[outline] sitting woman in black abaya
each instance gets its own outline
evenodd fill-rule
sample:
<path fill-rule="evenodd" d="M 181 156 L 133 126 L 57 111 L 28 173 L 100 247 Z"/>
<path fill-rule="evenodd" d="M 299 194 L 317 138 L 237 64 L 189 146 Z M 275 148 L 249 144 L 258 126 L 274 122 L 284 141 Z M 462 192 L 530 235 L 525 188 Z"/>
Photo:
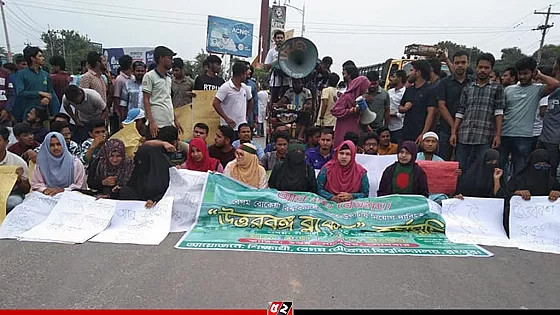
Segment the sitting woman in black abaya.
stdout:
<path fill-rule="evenodd" d="M 550 157 L 547 151 L 543 149 L 536 149 L 529 157 L 525 167 L 519 173 L 512 177 L 508 183 L 508 187 L 511 194 L 520 196 L 525 200 L 530 200 L 532 196 L 548 196 L 550 201 L 553 202 L 557 200 L 560 196 L 560 184 L 554 175 L 550 162 Z"/>
<path fill-rule="evenodd" d="M 500 156 L 498 151 L 494 149 L 489 149 L 482 155 L 480 155 L 475 163 L 458 182 L 455 198 L 462 199 L 466 197 L 493 198 L 507 198 L 508 192 L 505 180 L 503 177 L 503 170 L 501 169 L 499 164 Z"/>
<path fill-rule="evenodd" d="M 156 203 L 162 199 L 168 188 L 170 179 L 169 174 L 169 169 L 172 165 L 162 149 L 158 147 L 154 147 L 146 145 L 142 145 L 137 151 L 134 159 L 135 167 L 131 177 L 127 185 L 122 187 L 119 193 L 119 200 L 140 200 L 147 201 L 146 207 L 153 207 Z"/>

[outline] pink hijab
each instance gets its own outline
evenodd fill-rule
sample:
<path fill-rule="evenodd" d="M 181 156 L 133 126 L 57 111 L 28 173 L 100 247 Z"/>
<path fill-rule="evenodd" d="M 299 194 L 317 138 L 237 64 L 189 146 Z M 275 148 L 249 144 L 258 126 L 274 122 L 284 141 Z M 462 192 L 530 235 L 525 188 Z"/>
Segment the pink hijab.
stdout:
<path fill-rule="evenodd" d="M 332 159 L 324 166 L 326 169 L 326 175 L 327 179 L 325 189 L 331 193 L 336 195 L 342 192 L 353 193 L 359 192 L 361 187 L 361 181 L 363 176 L 366 172 L 366 169 L 356 162 L 356 148 L 352 141 L 346 140 L 339 145 L 335 151 Z M 345 166 L 341 165 L 338 160 L 338 153 L 344 145 L 348 146 L 351 152 L 351 160 L 349 164 Z"/>
<path fill-rule="evenodd" d="M 348 110 L 355 106 L 355 99 L 367 92 L 370 85 L 370 82 L 368 78 L 364 76 L 360 76 L 355 79 L 351 81 L 348 88 L 344 94 L 339 97 L 333 108 L 330 112 L 336 117 L 342 117 L 348 115 Z"/>

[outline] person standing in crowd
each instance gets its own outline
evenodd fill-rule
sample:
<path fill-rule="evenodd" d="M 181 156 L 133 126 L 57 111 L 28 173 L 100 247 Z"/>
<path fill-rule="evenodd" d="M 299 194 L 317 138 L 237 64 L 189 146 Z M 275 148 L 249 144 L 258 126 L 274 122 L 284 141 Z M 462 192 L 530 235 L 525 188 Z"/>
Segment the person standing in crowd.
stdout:
<path fill-rule="evenodd" d="M 247 70 L 245 64 L 241 62 L 237 62 L 232 66 L 233 77 L 219 88 L 212 105 L 220 117 L 220 125 L 228 125 L 237 131 L 239 126 L 247 123 L 247 117 L 252 114 L 252 96 L 247 86 L 243 83 L 246 79 Z"/>
<path fill-rule="evenodd" d="M 260 159 L 264 157 L 265 153 L 261 146 L 256 142 L 252 139 L 252 130 L 251 126 L 247 123 L 242 123 L 244 124 L 239 125 L 239 139 L 234 141 L 232 144 L 234 148 L 239 149 L 243 143 L 249 143 L 253 145 L 256 149 L 258 158 Z"/>
<path fill-rule="evenodd" d="M 79 158 L 81 155 L 81 149 L 79 145 L 75 142 L 71 140 L 72 136 L 72 133 L 70 129 L 70 124 L 65 121 L 56 121 L 51 124 L 51 132 L 57 132 L 63 135 L 64 138 L 69 151 L 72 155 Z"/>
<path fill-rule="evenodd" d="M 541 99 L 560 87 L 560 82 L 554 78 L 544 75 L 536 69 L 537 65 L 536 61 L 530 57 L 526 57 L 517 61 L 515 66 L 519 77 L 519 83 L 508 87 L 504 91 L 505 105 L 501 142 L 499 149 L 501 157 L 501 164 L 503 167 L 507 164 L 511 153 L 511 161 L 513 168 L 513 174 L 517 174 L 524 167 L 526 160 L 531 152 L 533 130 L 535 115 Z M 509 178 L 508 169 L 504 168 L 506 172 L 505 179 Z M 545 84 L 534 83 L 533 80 L 545 82 Z"/>
<path fill-rule="evenodd" d="M 350 79 L 352 80 L 347 90 L 336 102 L 331 112 L 337 119 L 335 130 L 334 141 L 335 145 L 342 143 L 344 135 L 347 131 L 358 132 L 359 130 L 359 120 L 360 110 L 356 105 L 356 99 L 367 91 L 370 85 L 369 80 L 363 76 L 358 76 L 358 69 L 350 66 L 346 68 Z"/>
<path fill-rule="evenodd" d="M 134 61 L 132 66 L 134 81 L 128 81 L 124 82 L 120 92 L 120 107 L 124 109 L 127 113 L 131 110 L 136 108 L 144 110 L 142 87 L 143 78 L 146 72 L 146 65 L 141 61 Z"/>
<path fill-rule="evenodd" d="M 157 46 L 154 51 L 154 57 L 157 67 L 144 75 L 142 83 L 144 110 L 148 120 L 151 138 L 157 138 L 159 129 L 169 126 L 175 126 L 180 133 L 184 131 L 174 115 L 171 93 L 172 80 L 167 71 L 172 68 L 172 57 L 176 55 L 171 49 L 163 46 Z"/>
<path fill-rule="evenodd" d="M 439 136 L 434 132 L 428 132 L 423 135 L 422 148 L 422 152 L 418 152 L 417 156 L 417 160 L 434 161 L 445 161 L 439 156 L 435 154 L 438 152 L 439 140 Z"/>
<path fill-rule="evenodd" d="M 264 167 L 266 171 L 272 170 L 277 163 L 284 160 L 286 157 L 288 144 L 290 140 L 289 134 L 285 133 L 279 133 L 274 135 L 275 143 L 275 151 L 265 153 L 263 157 L 260 160 L 260 165 Z"/>
<path fill-rule="evenodd" d="M 267 71 L 270 71 L 270 81 L 269 83 L 271 95 L 271 103 L 277 103 L 280 99 L 286 92 L 289 88 L 291 84 L 291 78 L 284 73 L 280 68 L 278 62 L 279 50 L 283 43 L 284 43 L 285 35 L 284 31 L 280 30 L 276 30 L 273 34 L 273 40 L 276 46 L 269 50 L 266 57 L 264 66 Z"/>
<path fill-rule="evenodd" d="M 96 91 L 92 89 L 83 88 L 73 85 L 69 85 L 66 89 L 62 103 L 66 113 L 70 116 L 75 123 L 76 128 L 73 136 L 73 140 L 78 143 L 81 143 L 87 139 L 87 125 L 90 121 L 100 119 L 106 119 L 108 116 L 108 109 L 106 104 L 101 95 Z"/>
<path fill-rule="evenodd" d="M 477 160 L 459 180 L 456 193 L 454 198 L 462 199 L 465 197 L 492 198 L 508 198 L 508 189 L 503 175 L 503 171 L 500 167 L 499 161 L 500 159 L 500 155 L 498 151 L 494 149 L 487 149 L 483 153 L 477 156 Z"/>
<path fill-rule="evenodd" d="M 537 109 L 535 116 L 535 120 L 533 128 L 533 137 L 532 141 L 531 152 L 537 148 L 538 142 L 539 137 L 542 132 L 543 124 L 543 118 L 546 112 L 548 104 L 548 95 L 540 99 L 539 106 Z M 543 74 L 547 76 L 553 76 L 553 68 L 548 66 L 539 66 L 537 69 Z M 545 82 L 539 81 L 536 82 L 542 84 Z"/>
<path fill-rule="evenodd" d="M 135 154 L 134 161 L 134 169 L 128 183 L 118 191 L 118 200 L 139 200 L 146 201 L 146 207 L 151 208 L 163 198 L 169 186 L 169 170 L 172 166 L 161 147 L 157 147 L 146 145 L 142 145 Z"/>
<path fill-rule="evenodd" d="M 50 76 L 52 81 L 53 88 L 60 103 L 62 103 L 62 98 L 65 90 L 68 85 L 70 80 L 70 76 L 66 71 L 66 66 L 65 59 L 60 56 L 52 56 L 49 60 L 49 62 L 52 67 Z"/>
<path fill-rule="evenodd" d="M 108 85 L 106 81 L 102 77 L 103 72 L 102 67 L 102 55 L 95 51 L 90 51 L 87 56 L 87 64 L 90 66 L 87 72 L 81 76 L 79 83 L 79 87 L 85 89 L 91 89 L 96 91 L 101 97 L 103 101 L 107 104 L 107 93 Z"/>
<path fill-rule="evenodd" d="M 397 144 L 392 142 L 391 139 L 391 134 L 389 128 L 385 127 L 383 127 L 377 130 L 377 134 L 379 135 L 379 143 L 378 154 L 381 155 L 390 155 L 397 154 L 398 145 Z"/>
<path fill-rule="evenodd" d="M 560 150 L 560 94 L 560 87 L 548 96 L 548 105 L 543 120 L 543 128 L 539 140 L 538 147 L 544 149 L 548 152 L 550 159 L 550 163 L 553 170 L 557 170 L 559 164 Z M 558 57 L 553 68 L 553 76 L 560 81 L 560 57 Z"/>
<path fill-rule="evenodd" d="M 490 81 L 493 83 L 502 85 L 501 78 L 500 74 L 497 70 L 493 69 L 493 70 L 490 74 Z"/>
<path fill-rule="evenodd" d="M 524 168 L 517 174 L 512 177 L 508 183 L 508 188 L 511 195 L 516 195 L 520 196 L 525 200 L 530 200 L 532 196 L 549 196 L 549 200 L 553 202 L 557 201 L 560 196 L 560 182 L 556 181 L 555 172 L 550 165 L 550 157 L 547 151 L 543 149 L 537 149 L 530 155 Z"/>
<path fill-rule="evenodd" d="M 209 147 L 209 151 L 210 157 L 218 159 L 223 167 L 227 166 L 228 163 L 235 159 L 235 153 L 236 149 L 233 147 L 232 143 L 234 140 L 234 131 L 231 127 L 227 126 L 220 126 L 215 134 L 214 140 L 214 144 Z"/>
<path fill-rule="evenodd" d="M 265 127 L 264 125 L 266 121 L 267 117 L 267 107 L 269 103 L 270 97 L 266 84 L 262 83 L 261 86 L 261 90 L 257 93 L 258 103 L 258 116 L 257 120 L 258 124 L 257 135 L 260 137 L 264 137 L 265 133 Z"/>
<path fill-rule="evenodd" d="M 218 159 L 212 158 L 209 155 L 207 143 L 201 138 L 195 138 L 191 140 L 189 147 L 189 152 L 187 161 L 183 164 L 182 164 L 180 168 L 186 169 L 194 171 L 205 172 L 211 171 L 214 172 L 223 173 L 224 168 L 223 167 Z"/>
<path fill-rule="evenodd" d="M 253 78 L 254 67 L 249 64 L 251 63 L 245 62 L 247 69 L 246 81 L 244 82 L 250 90 L 251 96 L 251 100 L 247 103 L 248 108 L 252 106 L 252 112 L 248 113 L 247 121 L 252 127 L 255 131 L 255 136 L 256 134 L 257 126 L 255 122 L 255 118 L 256 120 L 258 115 L 259 105 L 258 90 L 256 81 Z"/>
<path fill-rule="evenodd" d="M 292 82 L 293 87 L 289 89 L 276 105 L 278 108 L 284 108 L 288 105 L 292 105 L 298 113 L 297 118 L 295 122 L 299 129 L 298 138 L 300 141 L 304 141 L 305 130 L 309 127 L 312 110 L 312 94 L 310 90 L 304 87 L 302 79 L 293 79 Z"/>
<path fill-rule="evenodd" d="M 316 125 L 322 128 L 326 128 L 333 129 L 336 124 L 336 119 L 331 112 L 338 98 L 336 88 L 340 78 L 336 73 L 330 73 L 328 76 L 328 86 L 323 87 L 321 94 L 321 105 L 319 109 L 319 114 L 317 120 Z"/>
<path fill-rule="evenodd" d="M 483 53 L 477 57 L 476 81 L 468 83 L 463 89 L 458 107 L 455 116 L 456 118 L 452 130 L 450 140 L 450 144 L 456 148 L 456 157 L 460 167 L 464 174 L 478 158 L 480 156 L 490 148 L 499 148 L 501 141 L 503 116 L 504 112 L 504 101 L 503 86 L 491 83 L 489 79 L 489 74 L 494 66 L 495 62 L 494 55 L 487 53 Z"/>
<path fill-rule="evenodd" d="M 306 159 L 306 163 L 312 166 L 317 170 L 322 169 L 325 164 L 333 158 L 334 151 L 333 150 L 333 137 L 334 133 L 332 130 L 324 128 L 321 132 L 318 146 L 309 148 L 305 151 Z"/>
<path fill-rule="evenodd" d="M 35 107 L 40 107 L 46 109 L 53 103 L 55 96 L 51 78 L 47 72 L 42 69 L 45 59 L 40 48 L 29 46 L 24 49 L 24 56 L 29 66 L 23 69 L 18 71 L 16 78 L 16 100 L 14 106 L 13 114 L 18 121 L 24 120 L 30 110 Z"/>
<path fill-rule="evenodd" d="M 364 154 L 369 155 L 378 155 L 378 151 L 379 139 L 378 135 L 374 132 L 370 132 L 365 135 L 364 138 L 363 146 Z"/>
<path fill-rule="evenodd" d="M 31 127 L 29 123 L 25 122 L 16 124 L 13 129 L 13 133 L 17 140 L 17 142 L 9 146 L 8 151 L 15 154 L 23 159 L 27 163 L 30 161 L 36 162 L 37 153 L 35 151 L 40 145 L 40 143 L 34 140 L 34 136 L 31 131 Z"/>
<path fill-rule="evenodd" d="M 334 158 L 327 163 L 321 170 L 317 177 L 318 186 L 317 193 L 322 197 L 337 203 L 346 202 L 354 199 L 365 198 L 369 196 L 369 182 L 366 169 L 356 162 L 356 148 L 352 141 L 347 140 L 342 142 L 335 151 Z"/>
<path fill-rule="evenodd" d="M 357 133 L 353 132 L 347 132 L 344 137 L 344 141 L 349 140 L 355 145 L 357 154 L 363 154 L 364 152 L 363 148 L 361 146 L 361 141 L 360 137 Z"/>
<path fill-rule="evenodd" d="M 128 184 L 132 175 L 134 168 L 134 161 L 126 156 L 125 147 L 124 143 L 120 140 L 116 139 L 109 139 L 102 148 L 99 153 L 99 158 L 93 161 L 89 169 L 87 180 L 88 188 L 97 191 L 97 193 L 105 196 L 111 199 L 117 199 L 119 189 Z"/>
<path fill-rule="evenodd" d="M 222 61 L 217 55 L 211 55 L 206 58 L 207 66 L 207 70 L 202 74 L 196 77 L 194 84 L 194 90 L 217 90 L 225 83 L 224 79 L 218 76 L 221 71 L 221 67 Z"/>
<path fill-rule="evenodd" d="M 427 82 L 430 78 L 431 68 L 429 62 L 425 60 L 415 60 L 412 64 L 413 67 L 412 74 L 415 79 L 414 86 L 407 88 L 404 94 L 399 108 L 399 112 L 405 114 L 403 130 L 403 141 L 416 141 L 416 143 L 420 143 L 424 133 L 428 132 L 432 126 L 435 114 L 436 98 L 429 83 Z"/>
<path fill-rule="evenodd" d="M 26 194 L 30 191 L 29 174 L 29 170 L 26 162 L 19 156 L 7 150 L 9 142 L 10 131 L 5 127 L 0 127 L 0 166 L 16 166 L 17 181 L 7 197 L 6 206 L 6 214 L 8 213 L 19 204 L 23 202 Z"/>
<path fill-rule="evenodd" d="M 47 111 L 44 107 L 34 107 L 27 113 L 27 121 L 31 127 L 31 132 L 34 136 L 34 138 L 37 142 L 42 143 L 45 137 L 50 131 L 45 127 L 45 123 L 49 118 Z"/>
<path fill-rule="evenodd" d="M 305 163 L 304 145 L 296 142 L 288 144 L 288 151 L 286 157 L 283 161 L 278 161 L 271 172 L 268 182 L 269 187 L 281 191 L 292 191 L 317 193 L 317 183 L 315 173 L 313 167 Z"/>
<path fill-rule="evenodd" d="M 13 92 L 10 86 L 14 86 L 10 82 L 9 78 L 12 70 L 8 70 L 0 61 L 0 118 L 0 126 L 12 127 L 13 121 L 11 114 L 13 107 L 13 99 L 14 97 Z M 14 68 L 16 66 L 12 64 Z"/>
<path fill-rule="evenodd" d="M 398 70 L 391 78 L 391 85 L 393 86 L 388 92 L 389 97 L 390 101 L 390 116 L 388 124 L 388 128 L 390 132 L 390 137 L 395 144 L 400 144 L 402 141 L 402 132 L 404 117 L 406 115 L 399 112 L 399 107 L 401 103 L 402 98 L 406 90 L 405 84 L 407 80 L 407 76 L 406 71 L 402 70 Z"/>
<path fill-rule="evenodd" d="M 128 83 L 135 82 L 135 78 L 133 74 L 133 66 L 132 68 L 133 61 L 132 57 L 128 55 L 123 55 L 118 60 L 120 68 L 120 72 L 115 81 L 113 87 L 114 87 L 112 96 L 113 112 L 116 112 L 118 114 L 121 121 L 125 119 L 128 111 L 128 108 L 121 106 L 121 96 L 123 87 Z"/>
<path fill-rule="evenodd" d="M 107 131 L 105 121 L 101 119 L 93 119 L 88 122 L 87 126 L 88 130 L 89 138 L 82 143 L 81 150 L 81 160 L 84 165 L 89 165 L 91 161 L 95 159 L 98 155 L 99 150 L 103 147 L 107 138 Z"/>
<path fill-rule="evenodd" d="M 37 165 L 32 175 L 31 184 L 31 189 L 50 196 L 54 196 L 65 191 L 71 191 L 75 189 L 84 189 L 86 180 L 84 167 L 79 159 L 73 156 L 68 150 L 63 136 L 56 132 L 51 132 L 46 136 L 44 145 L 41 145 L 37 158 Z"/>
<path fill-rule="evenodd" d="M 371 130 L 376 130 L 383 126 L 387 126 L 390 119 L 390 98 L 388 92 L 379 85 L 379 73 L 376 71 L 371 71 L 366 74 L 366 76 L 370 82 L 370 85 L 367 92 L 364 96 L 368 105 L 370 111 L 374 112 L 376 116 L 375 120 L 370 124 Z"/>
<path fill-rule="evenodd" d="M 259 165 L 256 148 L 250 143 L 244 143 L 236 151 L 236 159 L 227 164 L 226 168 L 224 170 L 224 174 L 245 184 L 253 187 L 262 189 L 267 188 L 267 177 L 265 169 L 260 165 Z"/>
<path fill-rule="evenodd" d="M 515 67 L 509 67 L 507 68 L 506 68 L 502 76 L 502 80 L 501 81 L 504 88 L 513 85 L 517 84 L 518 80 L 518 76 Z"/>
<path fill-rule="evenodd" d="M 454 120 L 460 101 L 462 92 L 465 86 L 472 82 L 472 79 L 467 75 L 466 70 L 469 64 L 469 57 L 467 52 L 463 51 L 458 51 L 453 57 L 454 71 L 452 75 L 447 77 L 441 81 L 437 90 L 437 94 L 438 108 L 442 118 L 437 128 L 440 141 L 439 155 L 445 160 L 449 161 L 453 153 L 453 149 L 449 142 L 454 124 Z"/>
<path fill-rule="evenodd" d="M 377 194 L 380 197 L 393 194 L 416 195 L 429 196 L 427 177 L 423 170 L 416 162 L 418 149 L 416 145 L 413 141 L 404 141 L 398 148 L 397 162 L 386 168 L 382 175 Z"/>
<path fill-rule="evenodd" d="M 176 108 L 181 107 L 188 104 L 192 104 L 194 95 L 193 89 L 195 82 L 190 76 L 185 75 L 184 66 L 184 61 L 180 58 L 174 58 L 172 66 L 173 77 L 172 88 L 172 97 L 173 107 Z"/>
<path fill-rule="evenodd" d="M 88 72 L 87 60 L 81 60 L 80 63 L 79 74 L 74 76 L 73 75 L 73 79 L 70 85 L 74 85 L 79 86 L 80 80 L 81 82 L 81 77 Z"/>

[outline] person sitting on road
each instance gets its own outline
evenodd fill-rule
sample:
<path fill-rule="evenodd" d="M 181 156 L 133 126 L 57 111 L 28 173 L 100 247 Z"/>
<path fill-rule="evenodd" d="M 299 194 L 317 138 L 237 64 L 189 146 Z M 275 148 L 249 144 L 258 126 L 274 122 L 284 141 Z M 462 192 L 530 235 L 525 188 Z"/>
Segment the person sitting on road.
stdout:
<path fill-rule="evenodd" d="M 188 157 L 187 161 L 178 168 L 186 169 L 194 171 L 205 172 L 211 171 L 221 173 L 223 173 L 223 167 L 219 160 L 214 158 L 210 157 L 207 144 L 202 138 L 193 138 L 190 142 Z"/>
<path fill-rule="evenodd" d="M 377 194 L 379 197 L 388 195 L 397 194 L 420 195 L 427 197 L 429 195 L 427 179 L 426 175 L 422 168 L 416 163 L 418 149 L 415 143 L 411 141 L 405 141 L 398 147 L 397 162 L 387 167 L 383 173 Z"/>
<path fill-rule="evenodd" d="M 51 132 L 46 135 L 45 140 L 41 146 L 37 158 L 37 164 L 32 176 L 31 183 L 32 190 L 44 193 L 46 195 L 53 196 L 66 190 L 70 191 L 76 189 L 81 189 L 85 188 L 85 172 L 84 167 L 79 158 L 73 156 L 68 150 L 64 137 L 59 132 Z"/>
<path fill-rule="evenodd" d="M 555 202 L 560 196 L 560 184 L 556 179 L 550 163 L 550 157 L 547 151 L 543 149 L 537 149 L 530 155 L 524 168 L 517 174 L 510 179 L 508 183 L 508 188 L 511 194 L 520 196 L 525 200 L 530 200 L 532 196 L 549 196 L 550 201 Z"/>
<path fill-rule="evenodd" d="M 290 140 L 289 134 L 286 132 L 282 133 L 277 133 L 273 135 L 274 140 L 275 144 L 275 151 L 265 153 L 263 158 L 260 159 L 260 165 L 264 167 L 266 171 L 272 170 L 278 162 L 283 161 L 286 157 L 288 144 Z"/>
<path fill-rule="evenodd" d="M 258 159 L 260 159 L 264 157 L 264 151 L 259 143 L 255 142 L 252 138 L 252 127 L 247 123 L 243 123 L 238 126 L 238 128 L 239 140 L 234 141 L 232 144 L 234 148 L 239 149 L 243 143 L 249 143 L 255 147 L 257 152 Z"/>
<path fill-rule="evenodd" d="M 87 182 L 89 189 L 95 190 L 99 193 L 113 199 L 117 198 L 119 189 L 128 183 L 132 175 L 134 168 L 134 161 L 126 156 L 125 147 L 124 143 L 120 140 L 116 139 L 111 139 L 106 141 L 105 145 L 101 149 L 96 159 L 92 161 L 88 175 Z"/>
<path fill-rule="evenodd" d="M 465 196 L 471 197 L 488 198 L 507 198 L 508 192 L 506 182 L 502 175 L 503 175 L 503 171 L 500 167 L 499 161 L 500 157 L 499 152 L 494 149 L 488 149 L 485 153 L 480 155 L 474 165 L 470 167 L 462 178 L 458 182 L 455 198 L 461 199 Z"/>
<path fill-rule="evenodd" d="M 366 198 L 369 194 L 369 182 L 366 169 L 356 162 L 356 148 L 352 141 L 346 140 L 341 143 L 335 151 L 333 158 L 322 168 L 317 178 L 318 184 L 318 194 L 326 199 L 334 201 L 338 203 L 349 201 L 353 199 Z"/>
<path fill-rule="evenodd" d="M 272 188 L 283 191 L 295 191 L 317 193 L 317 181 L 313 167 L 305 163 L 305 156 L 304 152 L 305 146 L 301 143 L 292 142 L 288 146 L 288 151 L 285 159 L 276 163 L 271 173 L 268 183 L 270 188 Z"/>
<path fill-rule="evenodd" d="M 265 169 L 261 166 L 259 164 L 256 147 L 249 143 L 243 143 L 236 151 L 236 159 L 227 164 L 226 168 L 224 170 L 224 175 L 230 177 L 250 186 L 262 189 L 267 188 L 267 177 Z"/>

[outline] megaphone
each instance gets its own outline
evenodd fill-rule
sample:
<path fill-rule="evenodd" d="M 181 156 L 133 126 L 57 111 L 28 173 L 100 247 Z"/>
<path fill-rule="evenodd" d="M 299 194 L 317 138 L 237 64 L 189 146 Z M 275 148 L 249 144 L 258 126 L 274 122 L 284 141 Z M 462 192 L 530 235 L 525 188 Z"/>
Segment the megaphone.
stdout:
<path fill-rule="evenodd" d="M 367 105 L 366 101 L 365 100 L 362 96 L 360 96 L 356 99 L 357 105 L 357 106 L 361 111 L 360 119 L 360 123 L 366 125 L 371 123 L 375 120 L 377 116 L 376 113 L 371 111 Z"/>
<path fill-rule="evenodd" d="M 318 57 L 318 50 L 314 43 L 303 37 L 293 37 L 284 42 L 281 48 L 280 46 L 278 59 L 281 70 L 288 76 L 295 79 L 303 78 L 310 74 L 316 68 Z"/>

